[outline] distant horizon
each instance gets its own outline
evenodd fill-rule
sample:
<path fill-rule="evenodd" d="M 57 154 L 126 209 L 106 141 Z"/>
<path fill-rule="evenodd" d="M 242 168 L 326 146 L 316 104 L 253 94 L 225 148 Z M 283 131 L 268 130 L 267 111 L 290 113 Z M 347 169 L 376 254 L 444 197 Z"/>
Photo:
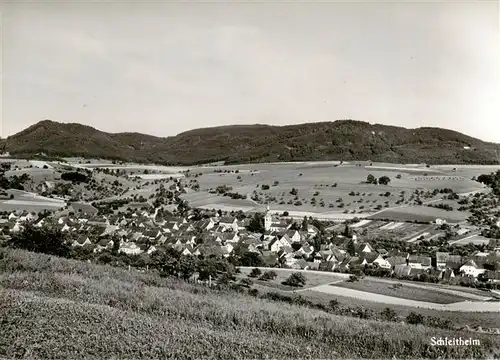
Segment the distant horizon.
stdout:
<path fill-rule="evenodd" d="M 2 67 L 0 136 L 5 137 L 15 134 L 42 118 L 83 124 L 109 132 L 139 132 L 159 137 L 169 137 L 193 129 L 218 126 L 264 124 L 278 126 L 330 121 L 345 118 L 408 128 L 437 127 L 449 129 L 489 142 L 500 142 L 500 5 L 500 1 L 460 2 L 429 0 L 406 2 L 384 1 L 348 2 L 307 2 L 303 1 L 245 2 L 237 1 L 211 2 L 187 1 L 132 2 L 115 1 L 97 2 L 36 0 L 4 2 L 2 8 Z"/>
<path fill-rule="evenodd" d="M 137 130 L 125 131 L 108 131 L 102 128 L 79 122 L 67 122 L 51 119 L 42 119 L 27 126 L 23 129 L 13 134 L 6 136 L 0 136 L 0 139 L 6 139 L 11 136 L 15 135 L 27 129 L 44 121 L 49 121 L 61 124 L 77 124 L 91 127 L 99 131 L 112 134 L 129 133 L 135 133 L 162 138 L 174 137 L 183 133 L 195 130 L 202 129 L 232 127 L 261 126 L 280 127 L 304 125 L 309 124 L 331 123 L 339 121 L 354 121 L 366 123 L 373 125 L 378 125 L 395 127 L 404 128 L 409 130 L 423 128 L 432 128 L 455 131 L 467 136 L 475 138 L 484 142 L 498 144 L 500 145 L 500 141 L 498 142 L 485 140 L 454 129 L 435 126 L 424 126 L 412 127 L 402 126 L 384 123 L 378 123 L 355 119 L 339 119 L 328 121 L 307 122 L 291 124 L 279 124 L 253 123 L 244 124 L 220 125 L 208 126 L 189 129 L 176 134 L 165 136 L 160 136 L 146 132 L 142 132 Z"/>

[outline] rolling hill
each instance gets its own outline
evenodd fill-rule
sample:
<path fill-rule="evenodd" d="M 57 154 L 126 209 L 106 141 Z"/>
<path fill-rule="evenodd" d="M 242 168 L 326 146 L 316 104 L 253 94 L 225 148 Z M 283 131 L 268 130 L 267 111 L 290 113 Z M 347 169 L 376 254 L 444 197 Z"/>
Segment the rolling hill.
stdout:
<path fill-rule="evenodd" d="M 195 129 L 170 137 L 163 138 L 139 133 L 107 133 L 85 125 L 61 123 L 49 120 L 43 120 L 14 135 L 0 141 L 0 147 L 16 156 L 28 156 L 41 152 L 54 156 L 81 156 L 89 158 L 108 158 L 138 162 L 151 162 L 173 165 L 191 165 L 222 161 L 228 164 L 255 162 L 342 160 L 345 161 L 366 160 L 395 163 L 462 164 L 497 164 L 496 150 L 500 145 L 485 142 L 452 130 L 426 127 L 411 129 L 352 120 L 345 120 L 284 126 L 256 125 L 240 125 Z"/>

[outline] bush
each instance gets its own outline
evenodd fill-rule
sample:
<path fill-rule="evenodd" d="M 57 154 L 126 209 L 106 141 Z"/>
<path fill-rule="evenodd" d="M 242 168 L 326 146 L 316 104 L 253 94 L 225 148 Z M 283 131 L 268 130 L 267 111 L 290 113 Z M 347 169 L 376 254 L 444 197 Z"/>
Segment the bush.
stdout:
<path fill-rule="evenodd" d="M 410 324 L 416 325 L 425 323 L 424 322 L 424 317 L 420 314 L 416 314 L 418 313 L 411 312 L 406 318 L 406 322 Z"/>
<path fill-rule="evenodd" d="M 290 275 L 282 284 L 294 287 L 301 287 L 305 285 L 307 281 L 306 277 L 301 273 L 297 272 Z"/>
<path fill-rule="evenodd" d="M 256 268 L 253 268 L 248 276 L 254 278 L 258 277 L 262 273 L 260 269 Z"/>
<path fill-rule="evenodd" d="M 253 281 L 252 280 L 248 278 L 243 278 L 245 279 L 240 280 L 240 284 L 245 287 L 249 287 L 253 285 Z"/>
<path fill-rule="evenodd" d="M 397 314 L 395 311 L 388 307 L 386 307 L 381 313 L 382 318 L 387 321 L 396 321 L 397 319 Z"/>
<path fill-rule="evenodd" d="M 265 281 L 269 280 L 273 280 L 277 277 L 277 273 L 276 272 L 271 270 L 272 271 L 267 271 L 261 275 L 260 280 L 264 280 Z"/>
<path fill-rule="evenodd" d="M 250 289 L 248 292 L 249 295 L 256 297 L 258 296 L 259 292 L 257 289 Z"/>

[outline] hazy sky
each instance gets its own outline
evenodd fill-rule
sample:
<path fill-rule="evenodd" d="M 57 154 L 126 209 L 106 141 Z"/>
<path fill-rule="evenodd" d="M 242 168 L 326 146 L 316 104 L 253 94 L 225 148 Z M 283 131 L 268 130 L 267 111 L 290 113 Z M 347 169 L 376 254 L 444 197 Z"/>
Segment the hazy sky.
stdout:
<path fill-rule="evenodd" d="M 109 132 L 134 131 L 166 137 L 193 128 L 221 125 L 266 123 L 279 125 L 335 120 L 347 118 L 408 127 L 437 126 L 454 129 L 490 141 L 500 142 L 500 64 L 499 1 L 449 2 L 340 2 L 180 3 L 134 3 L 122 1 L 113 3 L 52 2 L 24 3 L 16 2 L 3 4 L 2 13 L 2 137 L 8 136 L 43 119 L 87 124 Z"/>

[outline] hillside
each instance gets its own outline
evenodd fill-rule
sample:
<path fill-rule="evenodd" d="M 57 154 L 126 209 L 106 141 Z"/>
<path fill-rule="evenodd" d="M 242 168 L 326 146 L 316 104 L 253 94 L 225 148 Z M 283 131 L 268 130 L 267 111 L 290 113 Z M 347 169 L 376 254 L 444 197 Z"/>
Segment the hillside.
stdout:
<path fill-rule="evenodd" d="M 215 290 L 149 274 L 15 250 L 4 251 L 0 259 L 0 355 L 7 358 L 54 359 L 83 358 L 88 359 L 109 358 L 132 359 L 243 359 L 270 358 L 279 359 L 314 358 L 497 358 L 500 350 L 498 337 L 462 331 L 452 331 L 405 324 L 358 319 L 334 315 L 304 307 L 265 300 L 227 290 Z M 430 346 L 430 338 L 447 336 L 480 339 L 481 346 Z"/>
<path fill-rule="evenodd" d="M 351 120 L 346 120 L 285 126 L 253 125 L 239 125 L 197 129 L 181 133 L 176 136 L 164 138 L 136 133 L 107 133 L 79 124 L 65 124 L 44 120 L 0 142 L 0 147 L 13 154 L 26 156 L 40 152 L 56 156 L 75 156 L 111 158 L 140 162 L 152 162 L 175 165 L 190 165 L 221 161 L 228 163 L 331 160 L 369 160 L 379 162 L 404 163 L 452 164 L 494 164 L 498 163 L 495 152 L 499 145 L 485 142 L 451 130 L 425 127 L 414 129 L 383 125 Z"/>

